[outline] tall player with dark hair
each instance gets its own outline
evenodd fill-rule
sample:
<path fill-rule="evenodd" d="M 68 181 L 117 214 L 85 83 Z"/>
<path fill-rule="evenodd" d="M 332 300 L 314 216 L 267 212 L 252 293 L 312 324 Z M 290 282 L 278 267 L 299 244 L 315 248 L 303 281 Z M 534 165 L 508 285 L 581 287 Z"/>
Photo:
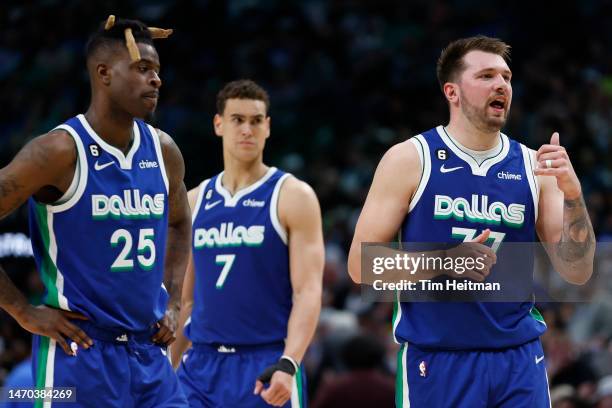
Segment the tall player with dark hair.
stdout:
<path fill-rule="evenodd" d="M 25 328 L 35 333 L 33 352 L 35 382 L 37 387 L 76 387 L 76 402 L 65 406 L 110 407 L 186 407 L 186 403 L 163 347 L 173 341 L 189 245 L 190 227 L 188 201 L 183 181 L 184 163 L 179 149 L 168 135 L 144 122 L 155 110 L 161 84 L 159 59 L 152 38 L 166 38 L 171 31 L 149 28 L 139 21 L 117 20 L 112 15 L 89 40 L 86 51 L 92 94 L 91 103 L 88 110 L 27 144 L 7 167 L 0 170 L 1 214 L 6 215 L 29 198 L 31 235 L 34 253 L 46 290 L 43 307 L 33 309 L 13 286 L 4 281 L 0 291 L 1 304 Z M 74 340 L 69 347 L 64 337 Z M 65 405 L 54 401 L 53 407 Z"/>
<path fill-rule="evenodd" d="M 361 242 L 389 242 L 400 232 L 402 242 L 450 242 L 460 240 L 483 244 L 489 239 L 499 242 L 533 242 L 537 233 L 541 241 L 547 244 L 548 254 L 556 270 L 569 282 L 579 284 L 586 282 L 592 275 L 595 239 L 578 180 L 565 149 L 559 143 L 559 135 L 555 131 L 549 143 L 534 152 L 500 132 L 507 118 L 512 98 L 511 71 L 508 66 L 509 46 L 497 39 L 480 36 L 454 41 L 442 52 L 437 67 L 439 83 L 450 108 L 450 120 L 447 126 L 439 126 L 392 147 L 384 156 L 379 164 L 356 228 L 349 257 L 349 272 L 354 281 L 361 282 Z M 398 356 L 396 403 L 397 407 L 505 407 L 544 408 L 550 405 L 543 353 L 539 337 L 546 329 L 545 323 L 532 302 L 486 303 L 482 302 L 442 303 L 397 302 L 393 325 L 395 338 L 401 346 Z M 526 256 L 515 262 L 526 271 L 532 271 L 533 258 Z"/>
<path fill-rule="evenodd" d="M 269 99 L 266 91 L 250 80 L 239 80 L 227 84 L 218 94 L 214 128 L 223 145 L 224 172 L 204 181 L 188 193 L 193 212 L 193 234 L 192 257 L 185 279 L 181 320 L 188 322 L 184 330 L 193 347 L 180 358 L 189 341 L 180 333 L 172 349 L 175 366 L 181 361 L 178 375 L 191 407 L 253 407 L 280 406 L 303 407 L 305 402 L 304 374 L 300 364 L 316 328 L 321 305 L 322 277 L 324 258 L 321 216 L 317 197 L 308 185 L 287 173 L 264 164 L 263 153 L 266 141 L 270 134 Z"/>

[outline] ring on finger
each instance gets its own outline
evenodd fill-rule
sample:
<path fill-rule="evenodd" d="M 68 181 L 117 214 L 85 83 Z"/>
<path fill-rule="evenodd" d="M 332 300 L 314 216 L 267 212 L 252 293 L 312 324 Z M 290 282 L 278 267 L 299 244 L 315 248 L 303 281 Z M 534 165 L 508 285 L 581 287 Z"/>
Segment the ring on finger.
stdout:
<path fill-rule="evenodd" d="M 548 168 L 548 169 L 552 168 L 552 160 L 548 159 L 545 160 L 546 168 Z"/>

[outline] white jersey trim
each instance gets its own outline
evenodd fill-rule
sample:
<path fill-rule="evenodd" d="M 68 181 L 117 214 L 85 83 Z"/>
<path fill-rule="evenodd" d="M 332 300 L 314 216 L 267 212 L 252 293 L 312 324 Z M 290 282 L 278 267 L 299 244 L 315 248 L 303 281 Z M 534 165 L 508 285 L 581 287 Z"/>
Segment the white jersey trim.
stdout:
<path fill-rule="evenodd" d="M 60 205 L 68 201 L 76 192 L 80 175 L 80 160 L 77 152 L 77 157 L 74 174 L 71 183 L 66 191 L 63 196 L 51 205 Z"/>
<path fill-rule="evenodd" d="M 298 390 L 297 380 L 296 376 L 301 374 L 300 373 L 296 371 L 296 373 L 293 377 L 292 382 L 292 387 L 291 394 L 290 398 L 291 408 L 301 408 L 300 405 L 300 400 Z"/>
<path fill-rule="evenodd" d="M 291 174 L 287 173 L 280 177 L 275 186 L 272 194 L 269 209 L 270 207 L 270 216 L 271 222 L 274 228 L 285 245 L 289 244 L 288 243 L 288 237 L 286 229 L 282 225 L 278 217 L 278 202 L 279 198 L 280 190 L 284 182 Z"/>
<path fill-rule="evenodd" d="M 395 302 L 397 309 L 395 317 L 395 319 L 392 323 L 393 333 L 393 337 L 396 344 L 401 344 L 396 335 L 396 331 L 402 317 L 402 311 L 400 297 L 400 291 L 396 291 L 396 297 Z"/>
<path fill-rule="evenodd" d="M 410 408 L 409 391 L 408 375 L 407 373 L 408 369 L 407 358 L 408 347 L 409 347 L 408 343 L 404 343 L 401 347 L 403 348 L 403 352 L 401 364 L 402 364 L 402 380 L 403 384 L 402 391 L 402 403 L 401 408 Z"/>
<path fill-rule="evenodd" d="M 87 121 L 83 114 L 79 114 L 77 118 L 88 133 L 100 146 L 103 149 L 116 158 L 119 164 L 121 169 L 128 170 L 132 170 L 132 159 L 140 145 L 140 132 L 136 121 L 133 121 L 133 131 L 134 139 L 131 147 L 127 155 L 124 155 L 122 151 L 104 141 L 93 129 Z"/>
<path fill-rule="evenodd" d="M 76 131 L 68 125 L 63 124 L 55 128 L 54 130 L 60 129 L 69 133 L 73 139 L 74 139 L 77 151 L 77 162 L 78 164 L 75 168 L 75 174 L 70 186 L 65 194 L 58 200 L 60 203 L 47 205 L 49 211 L 53 213 L 57 213 L 65 211 L 71 208 L 79 201 L 83 194 L 87 184 L 88 172 L 88 164 L 85 149 L 82 140 Z M 74 192 L 70 195 L 69 193 L 75 183 L 75 179 L 77 180 Z M 77 169 L 78 171 L 78 180 L 77 177 Z"/>
<path fill-rule="evenodd" d="M 509 138 L 504 134 L 500 132 L 502 147 L 501 151 L 496 155 L 485 160 L 480 164 L 470 155 L 459 148 L 447 133 L 443 126 L 438 126 L 436 129 L 439 135 L 446 146 L 453 151 L 456 155 L 470 166 L 473 175 L 485 177 L 489 169 L 494 165 L 505 159 L 509 151 L 510 143 Z"/>
<path fill-rule="evenodd" d="M 149 129 L 154 144 L 159 166 L 166 189 L 166 190 L 169 195 L 169 183 L 165 167 L 164 160 L 162 152 L 161 145 L 158 132 L 151 125 L 147 124 L 147 128 Z"/>
<path fill-rule="evenodd" d="M 61 272 L 57 261 L 58 249 L 56 237 L 54 231 L 54 220 L 53 207 L 48 205 L 46 206 L 47 212 L 47 222 L 49 237 L 49 242 L 48 253 L 51 260 L 56 269 L 56 279 L 55 284 L 58 295 L 58 304 L 60 309 L 66 310 L 70 310 L 67 299 L 63 293 L 64 287 L 64 278 Z"/>
<path fill-rule="evenodd" d="M 409 204 L 408 213 L 412 211 L 418 203 L 428 183 L 431 173 L 431 158 L 428 144 L 425 138 L 420 134 L 408 140 L 416 147 L 416 148 L 421 164 L 421 177 L 416 190 Z"/>
<path fill-rule="evenodd" d="M 56 340 L 52 339 L 49 339 L 49 344 L 47 354 L 47 362 L 45 369 L 45 380 L 44 387 L 47 388 L 47 387 L 52 388 L 54 385 L 54 375 L 56 348 Z M 52 404 L 52 401 L 44 401 L 43 408 L 51 408 Z"/>
<path fill-rule="evenodd" d="M 276 171 L 276 167 L 270 167 L 266 173 L 258 180 L 252 184 L 238 191 L 232 196 L 230 192 L 222 186 L 222 179 L 224 171 L 219 174 L 216 179 L 215 184 L 215 188 L 218 193 L 224 198 L 226 207 L 236 207 L 236 206 L 242 198 L 252 192 L 258 188 L 270 178 Z"/>
<path fill-rule="evenodd" d="M 200 183 L 197 197 L 195 205 L 192 214 L 192 226 L 195 221 L 199 212 L 204 195 L 204 193 L 207 187 L 210 180 L 211 179 L 207 179 Z"/>
<path fill-rule="evenodd" d="M 533 165 L 535 162 L 534 151 L 532 151 L 524 145 L 520 144 L 521 149 L 522 153 L 525 171 L 529 186 L 532 197 L 534 208 L 534 223 L 536 223 L 538 219 L 539 190 L 539 184 L 536 177 L 534 173 L 534 169 Z"/>

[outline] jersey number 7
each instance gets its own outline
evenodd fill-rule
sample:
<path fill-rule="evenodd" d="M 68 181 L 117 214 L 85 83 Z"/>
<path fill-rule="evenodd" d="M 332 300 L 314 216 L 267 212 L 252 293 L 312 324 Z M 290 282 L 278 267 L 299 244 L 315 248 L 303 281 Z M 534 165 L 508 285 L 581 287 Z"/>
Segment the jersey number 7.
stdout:
<path fill-rule="evenodd" d="M 234 262 L 236 255 L 234 254 L 226 254 L 224 255 L 217 255 L 215 259 L 215 263 L 223 267 L 219 276 L 216 283 L 216 288 L 221 290 L 228 276 Z"/>

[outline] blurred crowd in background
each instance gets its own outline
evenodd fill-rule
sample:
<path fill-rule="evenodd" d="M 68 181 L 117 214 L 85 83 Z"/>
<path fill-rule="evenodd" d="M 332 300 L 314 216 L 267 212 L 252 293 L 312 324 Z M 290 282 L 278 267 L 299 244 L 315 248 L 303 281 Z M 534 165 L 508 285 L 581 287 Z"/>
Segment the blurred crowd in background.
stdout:
<path fill-rule="evenodd" d="M 88 36 L 108 14 L 139 19 L 150 25 L 176 29 L 170 39 L 157 41 L 163 84 L 154 125 L 171 134 L 181 149 L 186 163 L 186 183 L 188 188 L 222 170 L 221 143 L 212 130 L 216 94 L 226 81 L 250 77 L 269 91 L 271 98 L 272 135 L 266 148 L 265 162 L 282 168 L 309 182 L 317 193 L 323 210 L 326 251 L 323 308 L 318 331 L 305 359 L 310 400 L 316 407 L 366 406 L 393 406 L 395 350 L 391 332 L 392 303 L 365 303 L 346 272 L 346 259 L 354 226 L 378 161 L 389 146 L 447 121 L 447 107 L 435 76 L 435 64 L 442 47 L 456 38 L 479 34 L 499 37 L 511 45 L 514 98 L 505 133 L 534 149 L 548 142 L 553 131 L 559 131 L 581 182 L 597 237 L 602 246 L 612 240 L 612 53 L 612 1 L 587 0 L 551 7 L 539 3 L 423 0 L 408 1 L 246 0 L 216 1 L 199 0 L 166 2 L 154 0 L 95 1 L 47 0 L 28 2 L 4 0 L 0 16 L 0 163 L 3 167 L 29 139 L 88 109 L 89 89 L 83 49 Z M 612 298 L 608 285 L 589 303 L 540 303 L 548 328 L 543 340 L 554 408 L 612 407 Z M 27 237 L 16 233 L 27 233 L 27 213 L 23 208 L 0 222 L 0 263 L 34 303 L 44 290 L 31 258 L 27 256 Z M 0 385 L 19 362 L 28 358 L 30 337 L 8 315 L 0 313 Z"/>

